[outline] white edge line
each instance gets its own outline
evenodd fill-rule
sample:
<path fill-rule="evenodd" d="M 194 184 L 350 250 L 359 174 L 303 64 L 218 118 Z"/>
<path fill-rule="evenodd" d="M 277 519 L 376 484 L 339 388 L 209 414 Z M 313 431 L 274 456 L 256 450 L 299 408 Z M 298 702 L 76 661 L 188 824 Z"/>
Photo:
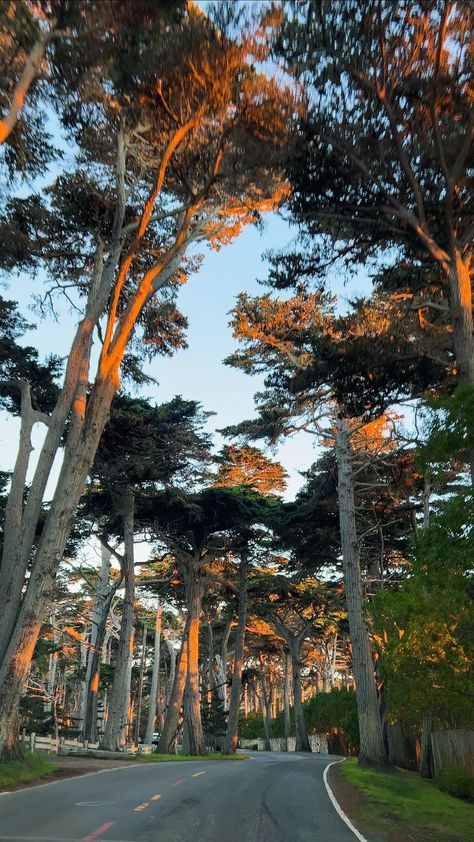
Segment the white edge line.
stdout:
<path fill-rule="evenodd" d="M 344 762 L 344 760 L 334 761 L 325 767 L 323 774 L 323 780 L 329 797 L 336 812 L 349 828 L 360 842 L 369 842 L 357 829 L 352 823 L 348 816 L 344 812 L 338 802 L 328 782 L 328 772 L 331 767 L 340 763 Z"/>
<path fill-rule="evenodd" d="M 77 774 L 61 778 L 61 779 L 41 784 L 33 785 L 12 791 L 6 791 L 0 792 L 0 797 L 13 796 L 24 792 L 37 790 L 43 788 L 54 785 L 64 784 L 70 781 L 95 775 L 119 771 L 123 771 L 130 768 L 136 768 L 151 765 L 148 763 L 127 762 L 120 766 L 98 770 L 81 774 Z M 6 837 L 0 836 L 0 839 L 5 839 Z M 117 761 L 120 763 L 123 761 Z"/>

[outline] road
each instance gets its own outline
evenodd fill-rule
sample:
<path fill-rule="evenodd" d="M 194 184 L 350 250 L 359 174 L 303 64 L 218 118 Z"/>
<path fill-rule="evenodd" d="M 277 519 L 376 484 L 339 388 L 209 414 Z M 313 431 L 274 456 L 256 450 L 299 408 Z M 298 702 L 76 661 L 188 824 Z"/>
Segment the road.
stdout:
<path fill-rule="evenodd" d="M 35 842 L 92 842 L 97 839 L 106 842 L 354 842 L 355 837 L 337 814 L 327 796 L 322 777 L 324 768 L 333 758 L 302 754 L 254 753 L 248 761 L 201 761 L 132 765 L 91 774 L 0 796 L 0 840 Z"/>

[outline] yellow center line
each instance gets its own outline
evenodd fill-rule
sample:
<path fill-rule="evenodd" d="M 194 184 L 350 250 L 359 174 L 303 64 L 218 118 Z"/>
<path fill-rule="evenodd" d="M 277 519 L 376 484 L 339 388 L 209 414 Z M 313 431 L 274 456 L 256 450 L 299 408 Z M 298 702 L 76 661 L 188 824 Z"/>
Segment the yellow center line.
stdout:
<path fill-rule="evenodd" d="M 195 777 L 206 774 L 206 772 L 204 771 L 200 771 L 198 772 L 194 773 L 193 772 L 192 777 Z"/>
<path fill-rule="evenodd" d="M 157 800 L 161 799 L 161 794 L 155 794 L 157 795 L 153 795 L 151 800 L 157 801 Z"/>
<path fill-rule="evenodd" d="M 149 806 L 149 802 L 144 802 L 143 804 L 139 805 L 135 808 L 134 807 L 134 811 L 138 812 L 143 810 Z"/>

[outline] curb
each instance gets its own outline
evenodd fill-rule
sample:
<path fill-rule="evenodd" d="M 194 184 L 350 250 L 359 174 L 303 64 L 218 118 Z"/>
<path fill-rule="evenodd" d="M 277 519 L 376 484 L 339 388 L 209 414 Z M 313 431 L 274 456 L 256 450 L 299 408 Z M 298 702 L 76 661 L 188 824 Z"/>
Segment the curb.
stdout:
<path fill-rule="evenodd" d="M 344 812 L 338 802 L 328 782 L 328 772 L 331 767 L 345 761 L 344 760 L 334 761 L 325 767 L 323 774 L 323 779 L 326 789 L 328 795 L 334 808 L 340 817 L 345 823 L 360 842 L 369 842 L 352 823 L 348 816 Z"/>

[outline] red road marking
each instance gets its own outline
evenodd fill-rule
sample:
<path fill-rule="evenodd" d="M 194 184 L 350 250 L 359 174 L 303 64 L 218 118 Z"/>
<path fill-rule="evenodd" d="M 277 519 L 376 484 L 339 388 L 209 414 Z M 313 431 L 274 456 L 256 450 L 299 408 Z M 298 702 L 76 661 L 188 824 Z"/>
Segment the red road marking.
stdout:
<path fill-rule="evenodd" d="M 113 821 L 111 822 L 107 822 L 103 824 L 90 834 L 85 837 L 84 838 L 83 842 L 91 842 L 99 836 L 104 833 L 113 826 L 117 822 Z"/>

